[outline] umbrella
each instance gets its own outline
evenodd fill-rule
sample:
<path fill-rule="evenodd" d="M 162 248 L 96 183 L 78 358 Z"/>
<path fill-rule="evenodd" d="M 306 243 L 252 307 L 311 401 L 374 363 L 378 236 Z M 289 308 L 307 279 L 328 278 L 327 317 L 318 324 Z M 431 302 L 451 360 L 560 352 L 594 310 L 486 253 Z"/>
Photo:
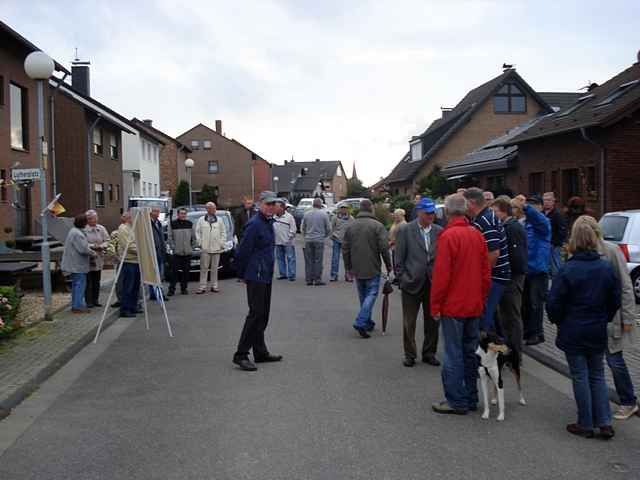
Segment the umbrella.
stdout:
<path fill-rule="evenodd" d="M 382 292 L 383 293 L 382 310 L 382 334 L 385 335 L 387 326 L 389 311 L 389 294 L 393 292 L 393 288 L 391 282 L 387 279 L 384 284 Z"/>

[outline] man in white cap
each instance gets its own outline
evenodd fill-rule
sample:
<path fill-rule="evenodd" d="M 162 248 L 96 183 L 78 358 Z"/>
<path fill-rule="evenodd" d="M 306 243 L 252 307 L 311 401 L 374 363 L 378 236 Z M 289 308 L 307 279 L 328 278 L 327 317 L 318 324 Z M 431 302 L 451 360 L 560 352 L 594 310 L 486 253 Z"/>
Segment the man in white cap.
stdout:
<path fill-rule="evenodd" d="M 294 243 L 297 230 L 296 222 L 294 218 L 290 213 L 286 211 L 286 200 L 282 198 L 278 198 L 275 206 L 274 227 L 275 234 L 276 254 L 279 272 L 278 280 L 284 280 L 295 281 L 296 277 L 296 256 Z"/>

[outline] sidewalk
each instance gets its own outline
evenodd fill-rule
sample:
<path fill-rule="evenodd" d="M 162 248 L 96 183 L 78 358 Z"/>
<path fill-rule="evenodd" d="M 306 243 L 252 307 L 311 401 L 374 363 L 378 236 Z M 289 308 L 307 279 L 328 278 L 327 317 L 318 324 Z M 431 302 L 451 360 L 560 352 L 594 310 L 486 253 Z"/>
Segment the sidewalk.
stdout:
<path fill-rule="evenodd" d="M 556 347 L 555 343 L 556 335 L 556 326 L 548 322 L 545 315 L 544 327 L 546 342 L 542 344 L 532 347 L 524 347 L 524 352 L 549 367 L 569 377 L 569 372 L 564 353 Z M 639 393 L 640 383 L 640 345 L 635 349 L 624 352 L 624 357 L 633 381 L 637 393 Z M 615 390 L 609 367 L 605 366 L 605 372 L 613 399 L 617 402 L 617 395 L 614 394 Z M 637 320 L 640 320 L 640 305 L 636 305 Z"/>
<path fill-rule="evenodd" d="M 0 420 L 9 414 L 11 409 L 32 393 L 38 386 L 61 367 L 93 339 L 104 308 L 94 309 L 88 314 L 72 314 L 68 307 L 56 315 L 54 321 L 48 322 L 44 321 L 27 328 L 15 338 L 0 345 Z M 106 318 L 103 329 L 111 325 L 118 317 L 118 309 L 111 309 Z M 102 300 L 105 304 L 110 286 L 109 279 L 103 282 L 101 294 Z"/>

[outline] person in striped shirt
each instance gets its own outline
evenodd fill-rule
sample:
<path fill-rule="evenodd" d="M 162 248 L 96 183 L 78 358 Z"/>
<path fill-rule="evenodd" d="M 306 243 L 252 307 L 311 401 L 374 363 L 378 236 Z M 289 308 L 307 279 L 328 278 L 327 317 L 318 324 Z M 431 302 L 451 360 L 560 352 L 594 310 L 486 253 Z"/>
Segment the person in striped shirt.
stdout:
<path fill-rule="evenodd" d="M 505 288 L 511 278 L 507 239 L 503 226 L 501 222 L 487 203 L 482 190 L 478 188 L 469 188 L 463 193 L 468 203 L 467 213 L 473 226 L 478 229 L 483 236 L 487 246 L 492 278 L 490 291 L 487 300 L 483 316 L 480 322 L 480 330 L 486 332 L 495 330 L 494 320 L 497 307 L 504 292 Z"/>

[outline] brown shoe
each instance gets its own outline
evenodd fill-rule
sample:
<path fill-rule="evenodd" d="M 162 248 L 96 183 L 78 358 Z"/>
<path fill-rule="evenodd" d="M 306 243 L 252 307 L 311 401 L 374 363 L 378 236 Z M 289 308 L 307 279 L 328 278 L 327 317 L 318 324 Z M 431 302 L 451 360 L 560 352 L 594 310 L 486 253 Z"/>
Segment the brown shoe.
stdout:
<path fill-rule="evenodd" d="M 577 424 L 567 424 L 566 429 L 569 433 L 586 438 L 594 438 L 594 431 L 591 429 L 586 429 L 581 426 Z"/>
<path fill-rule="evenodd" d="M 89 312 L 89 310 L 87 309 L 71 309 L 71 312 L 75 314 L 84 314 Z"/>

